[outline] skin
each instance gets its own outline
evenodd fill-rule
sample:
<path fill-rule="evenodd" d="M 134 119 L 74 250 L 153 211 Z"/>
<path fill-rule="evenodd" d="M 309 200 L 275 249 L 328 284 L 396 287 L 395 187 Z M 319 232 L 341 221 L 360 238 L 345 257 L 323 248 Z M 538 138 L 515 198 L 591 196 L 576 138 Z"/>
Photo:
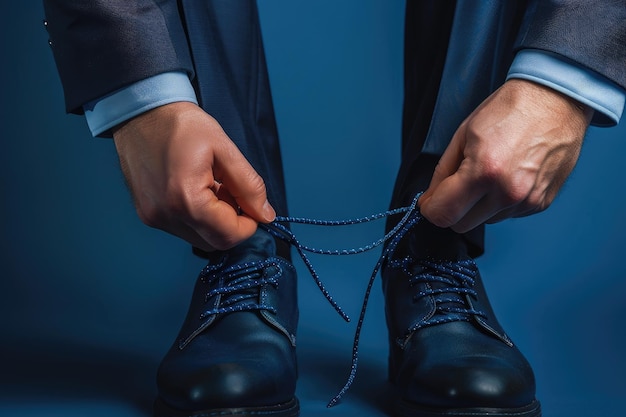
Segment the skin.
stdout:
<path fill-rule="evenodd" d="M 194 103 L 178 102 L 159 107 L 139 115 L 116 129 L 113 134 L 122 169 L 133 198 L 138 215 L 144 223 L 182 238 L 198 248 L 208 251 L 228 249 L 252 236 L 256 230 L 258 222 L 269 223 L 275 218 L 275 212 L 267 200 L 264 182 L 215 120 Z"/>
<path fill-rule="evenodd" d="M 431 184 L 419 201 L 422 214 L 435 225 L 465 232 L 483 223 L 492 223 L 511 217 L 520 217 L 546 210 L 576 163 L 592 112 L 575 101 L 549 88 L 525 80 L 510 80 L 483 102 L 459 127 L 435 170 Z M 114 130 L 114 139 L 124 175 L 131 191 L 138 215 L 144 223 L 177 236 L 206 251 L 229 249 L 251 236 L 255 231 L 259 222 L 268 223 L 274 219 L 275 211 L 267 201 L 265 184 L 215 120 L 196 105 L 183 101 L 162 106 L 131 119 Z"/>
<path fill-rule="evenodd" d="M 429 187 L 419 200 L 421 212 L 432 223 L 443 228 L 449 227 L 460 233 L 466 232 L 484 223 L 494 223 L 508 218 L 528 216 L 545 210 L 552 202 L 577 162 L 586 130 L 594 112 L 574 100 L 549 88 L 529 81 L 513 79 L 507 82 L 483 102 L 458 128 L 437 166 Z"/>

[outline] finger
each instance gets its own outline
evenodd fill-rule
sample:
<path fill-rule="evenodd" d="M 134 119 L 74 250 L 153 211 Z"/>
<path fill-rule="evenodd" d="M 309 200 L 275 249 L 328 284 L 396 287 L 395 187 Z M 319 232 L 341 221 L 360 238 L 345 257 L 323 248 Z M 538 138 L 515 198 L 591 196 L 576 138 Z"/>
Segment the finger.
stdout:
<path fill-rule="evenodd" d="M 180 216 L 169 217 L 169 222 L 162 222 L 149 224 L 150 227 L 162 230 L 172 235 L 180 238 L 186 241 L 195 247 L 207 252 L 215 251 L 217 248 L 209 242 L 209 240 L 199 234 L 194 227 L 190 226 L 188 219 L 184 219 Z"/>
<path fill-rule="evenodd" d="M 455 225 L 483 198 L 486 193 L 484 187 L 480 186 L 476 183 L 462 166 L 456 173 L 442 181 L 433 192 L 432 196 L 425 201 L 421 207 L 422 214 L 432 223 L 439 227 L 445 228 Z"/>
<path fill-rule="evenodd" d="M 190 243 L 193 246 L 207 252 L 212 252 L 216 250 L 227 250 L 246 240 L 251 236 L 244 235 L 239 238 L 228 241 L 225 240 L 215 233 L 205 230 L 200 227 L 195 228 L 184 223 L 180 222 L 173 227 L 165 231 L 179 237 Z M 256 228 L 256 222 L 253 221 L 255 226 Z"/>
<path fill-rule="evenodd" d="M 495 215 L 485 222 L 490 224 L 495 223 L 511 218 L 518 218 L 525 217 L 539 213 L 545 209 L 537 206 L 525 206 L 518 206 L 503 210 Z"/>
<path fill-rule="evenodd" d="M 239 151 L 236 149 L 228 151 L 228 157 L 216 167 L 216 171 L 222 179 L 222 186 L 226 188 L 238 206 L 241 207 L 242 211 L 255 220 L 259 222 L 266 223 L 273 221 L 276 215 L 275 211 L 268 201 L 264 181 Z"/>
<path fill-rule="evenodd" d="M 501 201 L 492 194 L 487 194 L 479 201 L 455 224 L 450 227 L 457 233 L 465 233 L 479 226 L 484 223 L 499 221 L 499 217 L 504 214 L 513 210 L 503 206 Z"/>
<path fill-rule="evenodd" d="M 166 230 L 167 232 L 172 234 L 178 237 L 183 239 L 188 242 L 193 246 L 202 250 L 206 252 L 212 252 L 217 249 L 212 245 L 192 228 L 184 223 L 178 223 L 173 230 Z"/>
<path fill-rule="evenodd" d="M 240 208 L 237 203 L 235 199 L 227 189 L 224 185 L 218 182 L 215 182 L 216 185 L 213 187 L 211 189 L 217 197 L 220 200 L 224 201 L 233 207 L 239 214 Z"/>
<path fill-rule="evenodd" d="M 189 217 L 186 225 L 195 230 L 202 239 L 215 248 L 221 250 L 229 249 L 244 241 L 253 235 L 257 228 L 257 221 L 246 214 L 241 214 L 237 208 L 227 201 L 218 199 L 213 193 L 208 193 L 205 201 L 200 201 L 193 203 L 189 206 Z"/>
<path fill-rule="evenodd" d="M 423 194 L 419 201 L 421 207 L 422 201 L 426 201 L 430 198 L 442 181 L 454 174 L 458 169 L 463 161 L 464 137 L 464 129 L 462 125 L 453 136 L 450 143 L 441 157 L 434 170 L 432 178 L 428 188 Z"/>

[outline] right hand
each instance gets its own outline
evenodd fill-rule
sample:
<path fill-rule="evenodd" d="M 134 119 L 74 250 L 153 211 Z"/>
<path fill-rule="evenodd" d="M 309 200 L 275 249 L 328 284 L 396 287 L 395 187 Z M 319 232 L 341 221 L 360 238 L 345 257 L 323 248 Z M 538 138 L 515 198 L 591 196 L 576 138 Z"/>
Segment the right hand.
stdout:
<path fill-rule="evenodd" d="M 118 126 L 112 133 L 124 175 L 131 192 L 138 215 L 145 224 L 166 231 L 187 241 L 196 247 L 206 251 L 229 249 L 253 235 L 259 222 L 270 223 L 277 215 L 267 200 L 264 182 L 219 125 L 217 121 L 195 104 L 188 102 L 177 102 L 152 109 Z"/>

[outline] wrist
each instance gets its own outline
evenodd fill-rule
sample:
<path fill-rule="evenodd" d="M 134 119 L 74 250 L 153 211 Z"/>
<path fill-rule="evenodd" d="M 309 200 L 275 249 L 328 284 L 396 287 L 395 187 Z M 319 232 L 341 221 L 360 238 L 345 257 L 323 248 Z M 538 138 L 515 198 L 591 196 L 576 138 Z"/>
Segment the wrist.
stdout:
<path fill-rule="evenodd" d="M 195 113 L 200 109 L 195 103 L 184 101 L 179 102 L 175 102 L 156 107 L 133 117 L 117 125 L 111 130 L 114 139 L 125 134 L 123 132 L 132 131 L 138 132 L 156 128 L 161 129 L 174 127 L 178 124 L 177 121 L 184 117 L 188 117 L 191 112 Z"/>
<path fill-rule="evenodd" d="M 510 89 L 525 102 L 541 111 L 545 111 L 552 112 L 563 117 L 572 118 L 579 121 L 584 124 L 585 128 L 589 125 L 595 111 L 590 107 L 577 100 L 550 87 L 533 81 L 522 79 L 510 79 L 502 86 Z"/>

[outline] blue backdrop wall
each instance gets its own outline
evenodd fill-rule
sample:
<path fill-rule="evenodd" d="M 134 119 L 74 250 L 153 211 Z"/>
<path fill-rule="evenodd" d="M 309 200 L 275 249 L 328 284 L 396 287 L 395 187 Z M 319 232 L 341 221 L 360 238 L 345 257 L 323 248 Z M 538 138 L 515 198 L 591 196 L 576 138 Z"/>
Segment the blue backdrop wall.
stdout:
<path fill-rule="evenodd" d="M 195 276 L 203 264 L 191 255 L 188 245 L 139 223 L 123 183 L 112 141 L 91 138 L 83 118 L 64 115 L 62 93 L 42 23 L 43 11 L 38 1 L 1 3 L 0 39 L 3 58 L 0 167 L 0 415 L 19 416 L 47 415 L 148 416 L 154 394 L 154 373 L 160 359 L 169 346 L 184 315 Z M 623 158 L 626 153 L 626 125 L 617 128 L 590 130 L 577 168 L 554 205 L 545 213 L 488 227 L 487 253 L 479 262 L 493 303 L 501 321 L 531 361 L 537 374 L 539 395 L 548 416 L 618 415 L 624 388 L 626 330 L 622 320 L 626 315 L 626 190 Z M 398 164 L 402 78 L 403 2 L 365 0 L 305 2 L 260 0 L 260 8 L 287 177 L 288 199 L 293 215 L 341 219 L 386 210 Z M 343 383 L 348 371 L 354 324 L 344 324 L 327 305 L 300 264 L 301 319 L 299 349 L 301 379 L 298 388 L 304 415 L 387 415 L 386 339 L 378 284 L 366 320 L 360 373 L 354 388 L 339 407 L 326 411 L 324 405 Z M 313 259 L 331 291 L 351 315 L 356 317 L 369 273 L 377 253 L 346 259 Z M 303 240 L 319 245 L 344 246 L 375 239 L 382 230 L 382 224 L 346 233 L 297 229 Z"/>

